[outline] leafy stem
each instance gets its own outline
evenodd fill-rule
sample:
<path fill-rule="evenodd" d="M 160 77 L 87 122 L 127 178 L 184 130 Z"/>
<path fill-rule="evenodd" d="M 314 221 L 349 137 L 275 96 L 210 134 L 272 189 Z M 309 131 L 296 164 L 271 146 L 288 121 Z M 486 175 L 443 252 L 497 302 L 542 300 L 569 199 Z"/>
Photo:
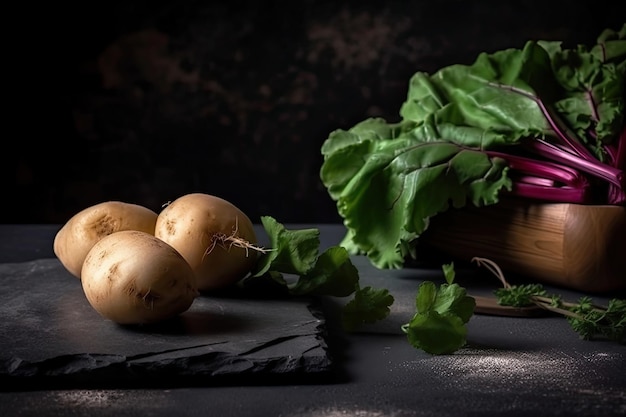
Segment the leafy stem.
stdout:
<path fill-rule="evenodd" d="M 621 343 L 626 343 L 626 300 L 618 299 L 611 299 L 606 307 L 593 304 L 591 298 L 586 296 L 581 297 L 578 303 L 563 301 L 560 295 L 548 294 L 542 285 L 538 284 L 513 285 L 509 284 L 499 266 L 490 259 L 476 257 L 471 260 L 480 266 L 484 266 L 499 279 L 503 287 L 494 291 L 499 304 L 517 307 L 534 305 L 565 317 L 573 329 L 585 340 L 602 337 Z"/>

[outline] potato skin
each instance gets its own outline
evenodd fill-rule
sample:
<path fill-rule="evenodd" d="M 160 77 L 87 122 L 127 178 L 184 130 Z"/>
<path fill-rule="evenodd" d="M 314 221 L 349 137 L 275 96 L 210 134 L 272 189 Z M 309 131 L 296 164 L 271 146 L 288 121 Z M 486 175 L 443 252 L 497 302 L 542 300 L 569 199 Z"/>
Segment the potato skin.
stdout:
<path fill-rule="evenodd" d="M 158 214 L 152 210 L 140 205 L 118 201 L 107 201 L 86 208 L 72 216 L 61 228 L 55 236 L 53 247 L 54 253 L 66 269 L 75 277 L 80 278 L 81 270 L 85 257 L 94 244 L 104 237 L 116 232 L 124 230 L 139 230 L 153 235 Z"/>
<path fill-rule="evenodd" d="M 254 266 L 257 258 L 257 253 L 254 249 L 239 247 L 231 242 L 219 240 L 228 237 L 238 238 L 252 245 L 257 245 L 257 238 L 251 221 L 248 216 L 233 204 L 226 200 L 213 195 L 201 193 L 192 193 L 179 197 L 164 208 L 158 216 L 155 228 L 155 235 L 175 248 L 187 261 L 195 272 L 197 285 L 200 292 L 224 288 L 233 284 L 247 275 Z"/>
<path fill-rule="evenodd" d="M 127 230 L 117 232 L 104 237 L 93 245 L 86 258 L 81 271 L 81 283 L 87 299 L 91 305 L 101 316 L 121 324 L 145 324 L 159 322 L 176 316 L 188 310 L 198 293 L 196 286 L 194 274 L 190 266 L 176 250 L 166 243 L 146 232 Z"/>

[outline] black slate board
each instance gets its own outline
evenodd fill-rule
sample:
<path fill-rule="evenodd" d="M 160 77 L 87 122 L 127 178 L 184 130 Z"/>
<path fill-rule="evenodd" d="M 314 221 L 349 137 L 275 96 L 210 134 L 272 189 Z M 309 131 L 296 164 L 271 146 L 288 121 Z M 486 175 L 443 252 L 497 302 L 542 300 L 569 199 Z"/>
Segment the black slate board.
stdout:
<path fill-rule="evenodd" d="M 103 386 L 165 386 L 187 384 L 245 384 L 273 383 L 287 379 L 292 383 L 300 377 L 309 381 L 317 376 L 322 378 L 330 372 L 332 365 L 325 340 L 325 322 L 313 299 L 266 299 L 203 295 L 196 299 L 189 310 L 173 320 L 158 325 L 125 327 L 103 318 L 88 304 L 79 281 L 68 273 L 57 259 L 40 259 L 26 262 L 0 264 L 0 379 L 2 389 Z"/>

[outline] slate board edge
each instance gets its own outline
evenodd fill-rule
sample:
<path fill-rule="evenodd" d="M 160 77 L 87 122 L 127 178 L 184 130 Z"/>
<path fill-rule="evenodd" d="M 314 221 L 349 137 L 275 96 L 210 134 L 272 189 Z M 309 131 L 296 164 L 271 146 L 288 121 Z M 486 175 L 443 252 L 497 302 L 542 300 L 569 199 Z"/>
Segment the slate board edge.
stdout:
<path fill-rule="evenodd" d="M 330 381 L 335 375 L 336 363 L 329 354 L 325 316 L 318 298 L 310 298 L 307 307 L 315 317 L 320 320 L 318 326 L 320 333 L 317 337 L 319 344 L 312 353 L 296 357 L 276 357 L 261 361 L 228 352 L 214 352 L 189 358 L 178 359 L 189 362 L 182 372 L 180 364 L 134 361 L 120 355 L 87 354 L 65 355 L 34 363 L 29 363 L 18 358 L 0 358 L 0 392 L 48 389 L 95 388 L 159 388 L 191 386 L 262 385 L 323 383 Z M 82 362 L 90 365 L 86 367 L 75 366 Z"/>

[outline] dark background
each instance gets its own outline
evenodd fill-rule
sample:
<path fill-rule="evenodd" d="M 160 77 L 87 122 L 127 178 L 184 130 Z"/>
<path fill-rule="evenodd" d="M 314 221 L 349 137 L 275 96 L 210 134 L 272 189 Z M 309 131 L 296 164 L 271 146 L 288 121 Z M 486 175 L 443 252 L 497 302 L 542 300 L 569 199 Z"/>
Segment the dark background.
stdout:
<path fill-rule="evenodd" d="M 335 207 L 319 180 L 321 145 L 333 129 L 348 128 L 371 115 L 396 120 L 412 74 L 418 70 L 430 72 L 454 63 L 471 63 L 479 52 L 522 47 L 528 39 L 562 40 L 567 45 L 593 43 L 604 28 L 618 29 L 625 21 L 625 6 L 618 1 L 376 1 L 352 2 L 329 1 L 95 1 L 76 3 L 24 4 L 4 13 L 11 32 L 5 38 L 5 122 L 3 137 L 3 223 L 62 223 L 84 207 L 106 200 L 120 200 L 144 205 L 158 212 L 163 204 L 189 192 L 205 192 L 226 198 L 241 208 L 257 223 L 261 215 L 270 215 L 282 222 L 340 222 Z"/>

